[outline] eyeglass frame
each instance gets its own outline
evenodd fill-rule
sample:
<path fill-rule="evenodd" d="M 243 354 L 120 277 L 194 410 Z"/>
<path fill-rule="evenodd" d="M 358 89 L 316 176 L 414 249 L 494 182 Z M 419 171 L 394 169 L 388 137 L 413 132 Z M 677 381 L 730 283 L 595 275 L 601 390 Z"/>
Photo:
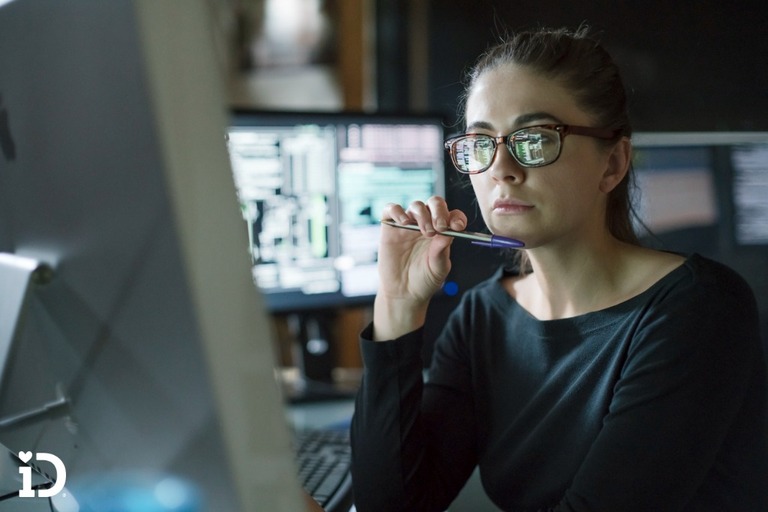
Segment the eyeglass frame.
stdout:
<path fill-rule="evenodd" d="M 503 143 L 516 163 L 525 168 L 534 168 L 543 167 L 555 163 L 561 155 L 563 144 L 563 139 L 570 134 L 587 136 L 604 140 L 610 140 L 619 135 L 621 130 L 573 125 L 561 124 L 543 124 L 524 127 L 502 136 L 494 136 L 485 134 L 467 133 L 451 137 L 444 142 L 444 148 L 449 151 L 453 165 L 462 174 L 471 175 L 480 174 L 486 171 L 493 165 L 499 145 Z M 521 162 L 509 144 L 511 137 L 520 132 L 534 128 L 543 128 L 555 131 L 559 137 L 557 154 L 553 160 L 542 164 L 528 164 Z M 488 137 L 494 145 L 493 154 L 488 165 L 483 169 L 476 171 L 462 171 L 457 164 L 453 148 L 457 141 L 472 137 Z"/>

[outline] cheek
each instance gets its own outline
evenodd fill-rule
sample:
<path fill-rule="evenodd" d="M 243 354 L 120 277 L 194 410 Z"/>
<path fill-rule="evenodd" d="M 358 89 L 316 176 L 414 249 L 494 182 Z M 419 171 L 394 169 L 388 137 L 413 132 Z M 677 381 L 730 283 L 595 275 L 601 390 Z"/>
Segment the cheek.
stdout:
<path fill-rule="evenodd" d="M 478 202 L 481 206 L 486 204 L 490 199 L 493 185 L 490 180 L 487 179 L 486 173 L 471 175 L 469 177 L 474 194 Z"/>
<path fill-rule="evenodd" d="M 487 176 L 488 172 L 476 175 L 470 175 L 469 179 L 470 179 L 475 198 L 480 211 L 487 224 L 488 219 L 486 217 L 487 213 L 490 209 L 493 199 L 492 195 L 493 189 L 493 185 L 492 180 L 489 180 Z"/>
<path fill-rule="evenodd" d="M 544 172 L 539 175 L 535 188 L 541 192 L 541 197 L 546 206 L 549 213 L 560 218 L 580 217 L 584 212 L 593 210 L 599 195 L 598 183 L 582 168 L 564 168 L 550 169 L 555 172 Z"/>
<path fill-rule="evenodd" d="M 559 206 L 561 210 L 566 216 L 581 217 L 586 215 L 591 217 L 599 211 L 601 200 L 603 196 L 599 189 L 599 182 L 585 173 L 580 174 L 578 173 L 560 182 L 559 191 Z"/>

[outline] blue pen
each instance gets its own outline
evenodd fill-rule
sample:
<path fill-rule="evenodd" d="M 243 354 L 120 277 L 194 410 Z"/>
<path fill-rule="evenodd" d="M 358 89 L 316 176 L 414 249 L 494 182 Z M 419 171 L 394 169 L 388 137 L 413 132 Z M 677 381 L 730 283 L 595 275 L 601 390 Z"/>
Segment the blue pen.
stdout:
<path fill-rule="evenodd" d="M 524 247 L 524 243 L 518 240 L 500 236 L 474 232 L 445 230 L 437 233 L 446 236 L 469 239 L 472 244 L 494 248 L 520 248 Z M 408 225 L 399 224 L 391 220 L 381 220 L 382 223 L 393 227 L 418 231 L 420 231 L 419 226 L 410 224 Z"/>

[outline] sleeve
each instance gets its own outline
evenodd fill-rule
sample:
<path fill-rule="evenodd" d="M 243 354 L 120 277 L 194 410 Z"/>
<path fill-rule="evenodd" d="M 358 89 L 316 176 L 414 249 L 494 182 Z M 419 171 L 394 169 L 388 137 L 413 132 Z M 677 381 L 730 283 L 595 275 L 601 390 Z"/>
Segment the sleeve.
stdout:
<path fill-rule="evenodd" d="M 470 392 L 457 393 L 453 390 L 423 383 L 422 332 L 416 331 L 396 340 L 385 342 L 370 341 L 370 326 L 362 333 L 361 346 L 364 365 L 364 375 L 357 397 L 351 429 L 352 449 L 352 475 L 356 507 L 359 512 L 444 511 L 460 491 L 476 464 L 472 423 L 474 419 Z"/>
<path fill-rule="evenodd" d="M 615 387 L 615 394 L 601 431 L 557 510 L 561 512 L 622 510 L 626 512 L 656 510 L 679 511 L 691 506 L 691 500 L 718 464 L 732 464 L 721 473 L 727 479 L 750 468 L 747 453 L 756 447 L 741 447 L 732 452 L 733 459 L 722 461 L 722 451 L 730 431 L 735 427 L 751 433 L 752 439 L 760 445 L 759 418 L 747 419 L 754 427 L 743 427 L 745 398 L 765 384 L 754 297 L 745 282 L 734 279 L 707 295 L 688 290 L 664 301 L 644 317 L 630 346 L 627 361 Z M 751 507 L 722 508 L 710 501 L 705 510 L 756 510 Z M 764 408 L 759 406 L 749 412 L 764 416 Z"/>

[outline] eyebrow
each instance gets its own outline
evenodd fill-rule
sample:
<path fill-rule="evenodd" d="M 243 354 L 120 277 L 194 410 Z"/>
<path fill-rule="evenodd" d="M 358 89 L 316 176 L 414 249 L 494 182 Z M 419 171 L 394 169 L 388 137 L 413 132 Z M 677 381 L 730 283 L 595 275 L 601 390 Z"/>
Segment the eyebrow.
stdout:
<path fill-rule="evenodd" d="M 558 124 L 562 124 L 561 120 L 555 116 L 546 112 L 532 112 L 534 113 L 524 114 L 516 118 L 514 123 L 516 127 L 524 125 L 537 121 L 551 121 Z M 467 126 L 467 131 L 479 129 L 492 131 L 494 128 L 492 124 L 486 121 L 477 121 Z"/>

